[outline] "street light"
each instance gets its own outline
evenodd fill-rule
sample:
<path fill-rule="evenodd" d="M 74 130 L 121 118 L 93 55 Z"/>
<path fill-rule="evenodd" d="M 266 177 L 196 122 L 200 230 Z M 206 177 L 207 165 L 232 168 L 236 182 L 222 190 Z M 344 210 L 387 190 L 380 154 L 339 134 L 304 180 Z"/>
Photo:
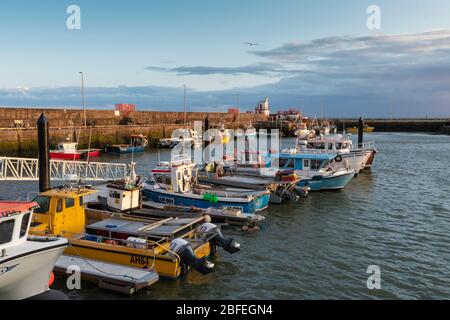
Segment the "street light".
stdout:
<path fill-rule="evenodd" d="M 84 126 L 87 127 L 86 117 L 85 102 L 84 85 L 84 76 L 83 72 L 79 72 L 79 73 L 81 76 L 81 86 L 82 102 L 83 108 L 84 122 Z"/>

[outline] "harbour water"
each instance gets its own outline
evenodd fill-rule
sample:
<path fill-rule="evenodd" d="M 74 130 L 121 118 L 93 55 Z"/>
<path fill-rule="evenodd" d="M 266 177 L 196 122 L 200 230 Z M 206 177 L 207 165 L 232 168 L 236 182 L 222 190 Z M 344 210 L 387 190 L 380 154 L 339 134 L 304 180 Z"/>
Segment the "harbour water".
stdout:
<path fill-rule="evenodd" d="M 219 251 L 215 272 L 204 276 L 194 271 L 178 281 L 160 281 L 148 291 L 139 293 L 134 299 L 386 299 L 444 299 L 450 297 L 450 171 L 447 158 L 450 153 L 450 137 L 407 133 L 377 133 L 366 135 L 365 140 L 373 140 L 379 150 L 371 171 L 360 173 L 343 191 L 312 193 L 309 197 L 294 204 L 271 206 L 264 214 L 266 218 L 263 230 L 250 234 L 234 229 L 227 229 L 225 234 L 234 236 L 242 245 L 242 251 L 235 255 L 230 255 Z M 72 299 L 108 299 L 125 297 L 96 289 L 94 285 L 83 283 L 82 290 L 67 291 L 64 281 L 58 280 L 52 288 L 63 291 Z M 37 190 L 37 183 L 17 182 L 0 182 L 0 199 L 25 199 L 28 193 Z M 138 174 L 145 176 L 150 168 L 155 165 L 158 155 L 156 151 L 135 155 Z M 369 290 L 365 284 L 369 276 L 366 272 L 370 265 L 378 265 L 381 270 L 381 290 Z M 98 161 L 129 162 L 131 155 L 125 156 L 104 156 Z M 285 138 L 283 145 L 292 145 L 294 140 Z M 168 151 L 161 153 L 161 160 L 168 158 Z"/>

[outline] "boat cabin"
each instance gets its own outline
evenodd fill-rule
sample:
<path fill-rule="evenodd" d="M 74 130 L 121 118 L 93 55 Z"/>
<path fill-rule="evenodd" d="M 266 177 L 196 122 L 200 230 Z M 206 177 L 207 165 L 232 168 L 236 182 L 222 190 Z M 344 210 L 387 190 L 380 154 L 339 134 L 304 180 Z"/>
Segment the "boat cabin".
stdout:
<path fill-rule="evenodd" d="M 0 256 L 3 256 L 4 250 L 9 247 L 22 244 L 26 242 L 31 220 L 33 209 L 37 208 L 39 205 L 35 202 L 18 202 L 0 201 Z"/>
<path fill-rule="evenodd" d="M 62 142 L 64 143 L 59 143 L 57 146 L 57 150 L 58 152 L 71 153 L 76 153 L 77 151 L 78 143 L 74 142 Z"/>
<path fill-rule="evenodd" d="M 124 212 L 125 211 L 138 208 L 140 207 L 141 199 L 140 190 L 142 189 L 134 183 L 125 181 L 116 181 L 111 183 L 106 186 L 107 190 L 107 198 L 106 203 L 108 208 L 114 211 Z"/>
<path fill-rule="evenodd" d="M 161 162 L 156 168 L 151 171 L 150 180 L 155 186 L 159 186 L 161 188 L 165 188 L 166 190 L 178 193 L 184 193 L 189 191 L 193 188 L 197 181 L 197 173 L 196 164 L 192 163 L 188 163 L 182 162 L 178 163 L 168 162 Z"/>
<path fill-rule="evenodd" d="M 351 140 L 341 135 L 335 135 L 328 137 L 321 137 L 313 139 L 303 140 L 298 139 L 297 144 L 297 148 L 302 151 L 316 150 L 326 152 L 331 152 L 335 153 L 340 152 L 350 152 L 353 146 L 353 144 Z"/>
<path fill-rule="evenodd" d="M 141 134 L 137 134 L 139 135 L 130 135 L 130 137 L 131 141 L 130 146 L 135 147 L 141 147 L 145 148 L 148 144 L 148 140 L 147 137 Z"/>
<path fill-rule="evenodd" d="M 35 209 L 32 221 L 31 228 L 34 233 L 41 234 L 50 234 L 60 236 L 72 236 L 84 232 L 85 223 L 86 221 L 85 212 L 84 197 L 95 193 L 94 190 L 79 188 L 58 188 L 49 190 L 38 195 L 34 200 L 40 207 Z"/>
<path fill-rule="evenodd" d="M 280 171 L 294 171 L 298 170 L 311 171 L 318 171 L 325 168 L 332 162 L 336 155 L 326 154 L 327 153 L 319 154 L 294 154 L 282 153 L 277 155 L 271 155 L 267 158 L 266 167 L 270 168 L 272 165 L 279 168 Z"/>

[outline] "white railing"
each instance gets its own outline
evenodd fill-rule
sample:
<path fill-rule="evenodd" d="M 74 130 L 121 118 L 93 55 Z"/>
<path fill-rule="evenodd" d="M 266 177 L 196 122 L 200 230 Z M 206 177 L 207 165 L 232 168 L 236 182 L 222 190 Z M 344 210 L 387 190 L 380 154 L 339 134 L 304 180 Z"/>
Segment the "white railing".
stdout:
<path fill-rule="evenodd" d="M 127 164 L 106 163 L 94 162 L 74 161 L 50 160 L 50 178 L 53 180 L 65 180 L 82 179 L 88 181 L 99 181 L 116 180 L 125 178 L 127 174 Z M 38 159 L 0 157 L 0 180 L 21 181 L 32 181 L 39 180 Z"/>
<path fill-rule="evenodd" d="M 190 154 L 184 153 L 182 154 L 172 154 L 171 157 L 171 163 L 174 164 L 190 163 L 191 162 L 191 158 Z"/>
<path fill-rule="evenodd" d="M 363 142 L 361 146 L 357 146 L 356 150 L 357 149 L 359 148 L 365 150 L 374 149 L 375 147 L 375 143 L 372 141 L 368 142 Z"/>

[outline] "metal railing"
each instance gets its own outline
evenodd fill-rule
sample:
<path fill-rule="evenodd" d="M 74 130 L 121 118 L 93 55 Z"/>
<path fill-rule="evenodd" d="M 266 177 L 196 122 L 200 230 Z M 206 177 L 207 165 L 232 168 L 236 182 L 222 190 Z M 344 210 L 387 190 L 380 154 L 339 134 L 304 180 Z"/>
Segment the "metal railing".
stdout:
<path fill-rule="evenodd" d="M 127 164 L 105 163 L 96 162 L 74 161 L 50 160 L 50 178 L 53 180 L 73 180 L 74 178 L 89 181 L 103 181 L 124 179 L 127 174 Z M 0 157 L 0 180 L 19 181 L 30 181 L 39 180 L 38 159 L 20 158 L 4 157 Z"/>

